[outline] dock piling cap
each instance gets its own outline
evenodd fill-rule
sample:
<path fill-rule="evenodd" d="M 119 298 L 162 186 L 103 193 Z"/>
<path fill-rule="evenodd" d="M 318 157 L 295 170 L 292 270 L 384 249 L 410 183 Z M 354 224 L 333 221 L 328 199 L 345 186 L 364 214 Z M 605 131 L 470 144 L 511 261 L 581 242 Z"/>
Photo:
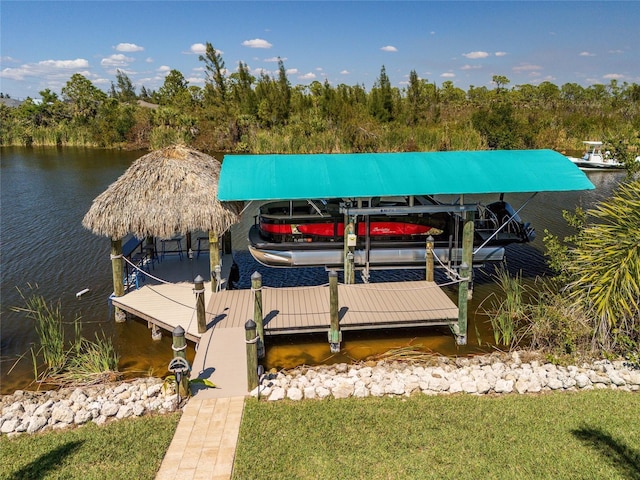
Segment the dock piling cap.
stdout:
<path fill-rule="evenodd" d="M 185 335 L 185 331 L 181 325 L 179 325 L 175 327 L 172 333 L 173 336 L 176 337 L 184 337 Z"/>
<path fill-rule="evenodd" d="M 194 278 L 194 283 L 203 283 L 204 281 L 203 277 L 201 275 L 197 275 L 195 279 Z"/>
<path fill-rule="evenodd" d="M 256 329 L 256 323 L 251 319 L 249 319 L 245 324 L 245 330 L 249 330 Z"/>

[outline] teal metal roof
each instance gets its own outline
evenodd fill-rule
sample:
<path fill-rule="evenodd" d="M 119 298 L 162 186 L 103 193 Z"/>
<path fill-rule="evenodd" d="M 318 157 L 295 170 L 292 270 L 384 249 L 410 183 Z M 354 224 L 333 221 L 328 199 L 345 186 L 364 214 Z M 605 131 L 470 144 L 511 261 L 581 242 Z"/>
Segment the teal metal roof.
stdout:
<path fill-rule="evenodd" d="M 348 198 L 401 195 L 470 194 L 586 190 L 595 188 L 583 172 L 562 154 L 549 150 L 503 150 L 499 151 L 413 152 L 405 153 L 262 155 L 226 155 L 223 160 L 217 198 L 222 201 L 281 200 L 319 198 Z"/>

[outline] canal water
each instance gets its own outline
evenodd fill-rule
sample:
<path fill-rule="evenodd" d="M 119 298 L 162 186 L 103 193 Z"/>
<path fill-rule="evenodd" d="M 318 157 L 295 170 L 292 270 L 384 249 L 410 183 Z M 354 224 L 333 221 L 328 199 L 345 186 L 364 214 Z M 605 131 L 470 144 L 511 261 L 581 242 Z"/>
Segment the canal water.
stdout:
<path fill-rule="evenodd" d="M 0 393 L 8 393 L 19 388 L 34 388 L 30 348 L 37 340 L 32 321 L 12 308 L 24 306 L 21 295 L 29 296 L 33 289 L 51 303 L 59 302 L 65 318 L 70 321 L 77 316 L 81 318 L 84 336 L 90 338 L 103 333 L 112 338 L 121 358 L 120 367 L 128 376 L 165 375 L 168 363 L 172 356 L 170 335 L 164 335 L 160 342 L 152 341 L 146 322 L 134 321 L 116 325 L 107 299 L 112 291 L 108 238 L 96 236 L 82 227 L 81 222 L 93 200 L 124 172 L 132 162 L 147 152 L 126 152 L 94 149 L 18 148 L 3 147 L 0 152 L 0 270 L 1 274 L 0 321 Z M 492 334 L 487 319 L 481 313 L 483 300 L 497 291 L 492 283 L 493 267 L 475 270 L 474 298 L 470 306 L 468 346 L 457 346 L 448 328 L 423 328 L 369 332 L 344 332 L 341 353 L 331 354 L 324 334 L 268 338 L 266 368 L 287 368 L 299 365 L 356 361 L 399 347 L 414 345 L 424 350 L 447 355 L 462 355 L 491 351 Z M 535 196 L 520 215 L 536 227 L 539 236 L 531 245 L 515 245 L 507 248 L 507 266 L 512 273 L 520 271 L 529 282 L 548 272 L 542 252 L 543 229 L 559 235 L 569 234 L 561 212 L 579 205 L 588 208 L 599 200 L 608 197 L 625 173 L 589 172 L 589 178 L 597 187 L 595 191 L 578 192 L 541 193 Z M 327 275 L 323 268 L 297 269 L 273 269 L 257 264 L 246 249 L 246 235 L 258 206 L 250 206 L 241 222 L 233 228 L 234 258 L 240 269 L 239 288 L 250 288 L 250 276 L 256 270 L 262 274 L 264 284 L 270 286 L 319 285 L 327 282 Z M 371 281 L 399 281 L 425 278 L 420 270 L 372 272 Z M 529 195 L 510 195 L 505 198 L 517 209 Z M 465 202 L 495 200 L 491 197 L 475 198 L 465 197 Z M 85 289 L 90 291 L 78 298 L 75 294 Z M 455 302 L 457 292 L 450 290 L 448 293 Z M 446 282 L 440 273 L 437 281 Z"/>

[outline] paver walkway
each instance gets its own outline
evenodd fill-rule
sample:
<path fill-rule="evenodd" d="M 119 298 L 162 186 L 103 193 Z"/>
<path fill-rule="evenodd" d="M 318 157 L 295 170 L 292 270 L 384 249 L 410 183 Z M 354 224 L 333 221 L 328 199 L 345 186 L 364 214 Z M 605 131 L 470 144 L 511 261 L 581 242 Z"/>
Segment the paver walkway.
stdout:
<path fill-rule="evenodd" d="M 207 398 L 196 395 L 188 400 L 174 436 L 155 480 L 198 480 L 202 479 L 221 480 L 231 478 L 235 452 L 244 405 L 244 396 L 226 398 Z"/>

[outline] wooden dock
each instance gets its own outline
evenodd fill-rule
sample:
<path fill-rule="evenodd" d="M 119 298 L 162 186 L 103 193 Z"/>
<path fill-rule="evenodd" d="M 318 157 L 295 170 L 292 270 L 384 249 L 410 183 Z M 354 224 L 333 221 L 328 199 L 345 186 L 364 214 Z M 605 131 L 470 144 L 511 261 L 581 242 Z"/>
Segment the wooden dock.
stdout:
<path fill-rule="evenodd" d="M 205 282 L 205 297 L 207 329 L 203 335 L 197 331 L 196 301 L 192 282 L 184 281 L 196 273 L 208 279 L 199 269 L 208 267 L 208 255 L 198 260 L 203 266 L 197 266 L 196 260 L 167 259 L 150 273 L 163 278 L 171 278 L 173 283 L 162 283 L 149 279 L 138 289 L 111 300 L 115 306 L 170 333 L 179 325 L 184 329 L 186 338 L 198 345 L 192 368 L 192 378 L 208 378 L 220 388 L 202 390 L 198 395 L 221 398 L 247 394 L 246 373 L 246 350 L 244 324 L 253 317 L 255 296 L 252 290 L 223 290 L 211 293 L 210 282 Z M 344 285 L 338 285 L 339 326 L 342 331 L 444 325 L 454 325 L 458 319 L 458 308 L 437 283 L 422 281 Z M 319 286 L 280 288 L 262 287 L 262 305 L 265 335 L 328 332 L 330 328 L 330 296 L 328 284 Z M 223 273 L 227 272 L 232 262 L 230 256 L 223 259 Z M 172 274 L 167 271 L 171 266 L 174 270 Z"/>

